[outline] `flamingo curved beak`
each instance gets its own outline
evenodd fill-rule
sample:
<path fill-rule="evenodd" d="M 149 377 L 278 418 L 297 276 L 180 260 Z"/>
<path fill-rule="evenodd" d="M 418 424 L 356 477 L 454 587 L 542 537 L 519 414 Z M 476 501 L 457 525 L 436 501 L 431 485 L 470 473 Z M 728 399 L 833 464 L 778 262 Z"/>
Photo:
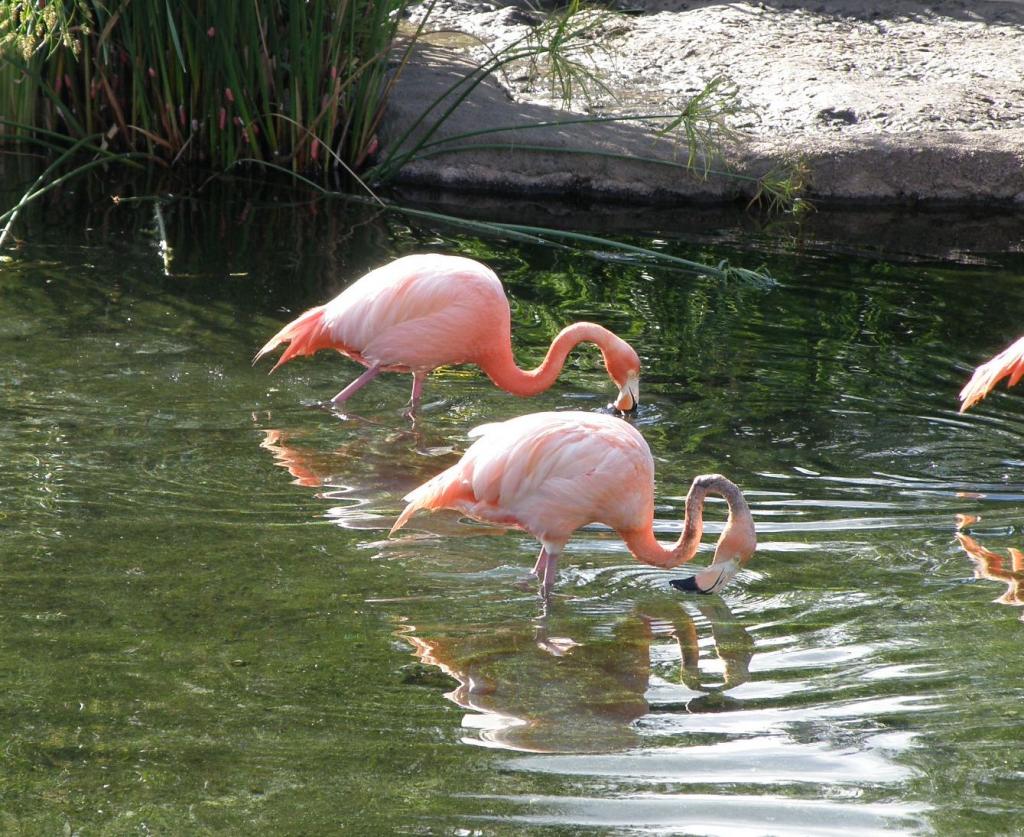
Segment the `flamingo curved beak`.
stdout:
<path fill-rule="evenodd" d="M 638 407 L 639 403 L 639 378 L 636 372 L 630 372 L 627 376 L 626 381 L 620 389 L 619 393 L 614 403 L 614 407 L 621 412 L 626 413 L 635 411 Z"/>

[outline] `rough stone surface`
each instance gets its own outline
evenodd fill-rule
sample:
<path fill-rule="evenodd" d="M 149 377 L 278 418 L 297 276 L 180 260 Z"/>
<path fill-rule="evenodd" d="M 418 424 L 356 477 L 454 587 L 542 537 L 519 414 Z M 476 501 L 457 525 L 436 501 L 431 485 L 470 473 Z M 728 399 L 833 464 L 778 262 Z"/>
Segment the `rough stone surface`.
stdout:
<path fill-rule="evenodd" d="M 858 2 L 854 0 L 791 0 L 787 2 L 683 2 L 679 0 L 620 0 L 629 11 L 604 20 L 593 48 L 580 58 L 600 73 L 609 91 L 559 109 L 545 84 L 518 67 L 479 86 L 432 135 L 431 154 L 406 165 L 402 178 L 408 183 L 513 194 L 575 196 L 663 204 L 741 200 L 752 196 L 756 178 L 797 159 L 807 168 L 807 196 L 818 202 L 993 204 L 1024 207 L 1024 0 Z M 384 150 L 392 152 L 407 127 L 484 53 L 525 35 L 545 17 L 536 5 L 440 0 L 429 20 L 430 29 L 456 29 L 471 36 L 435 35 L 402 75 L 380 132 Z M 686 148 L 635 123 L 576 124 L 458 137 L 483 128 L 534 125 L 593 115 L 668 112 L 677 110 L 716 76 L 735 89 L 739 112 L 728 119 L 735 137 L 724 145 L 724 160 L 714 163 L 752 180 L 697 176 L 650 160 L 685 162 Z M 606 155 L 628 154 L 638 159 L 627 162 Z"/>

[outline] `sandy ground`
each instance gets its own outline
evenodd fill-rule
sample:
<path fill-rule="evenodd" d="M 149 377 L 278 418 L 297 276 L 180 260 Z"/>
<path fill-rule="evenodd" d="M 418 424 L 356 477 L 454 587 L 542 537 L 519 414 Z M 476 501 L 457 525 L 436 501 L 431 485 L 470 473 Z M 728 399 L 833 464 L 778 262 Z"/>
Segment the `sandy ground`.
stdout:
<path fill-rule="evenodd" d="M 606 19 L 587 57 L 611 92 L 573 102 L 573 111 L 592 114 L 635 114 L 678 110 L 713 77 L 735 90 L 738 112 L 728 120 L 737 136 L 725 146 L 727 167 L 755 178 L 783 163 L 799 160 L 807 167 L 809 196 L 818 201 L 1024 205 L 1024 0 L 918 1 L 791 0 L 787 2 L 683 2 L 679 0 L 619 0 L 620 13 Z M 630 124 L 513 131 L 501 137 L 521 150 L 482 149 L 433 156 L 407 167 L 409 182 L 512 193 L 598 196 L 655 203 L 747 198 L 754 187 L 750 183 L 683 176 L 669 167 L 618 164 L 600 155 L 572 152 L 602 151 L 679 161 L 680 146 Z M 458 30 L 473 38 L 440 35 L 401 81 L 382 133 L 386 147 L 432 98 L 466 70 L 458 61 L 479 61 L 484 52 L 522 36 L 542 21 L 546 12 L 521 0 L 510 6 L 479 0 L 440 0 L 430 19 L 431 28 Z M 492 84 L 481 87 L 440 132 L 457 146 L 496 142 L 496 135 L 464 140 L 453 139 L 460 133 L 486 126 L 520 125 L 567 118 L 544 83 L 515 68 Z M 552 153 L 521 149 L 526 145 L 548 147 Z"/>

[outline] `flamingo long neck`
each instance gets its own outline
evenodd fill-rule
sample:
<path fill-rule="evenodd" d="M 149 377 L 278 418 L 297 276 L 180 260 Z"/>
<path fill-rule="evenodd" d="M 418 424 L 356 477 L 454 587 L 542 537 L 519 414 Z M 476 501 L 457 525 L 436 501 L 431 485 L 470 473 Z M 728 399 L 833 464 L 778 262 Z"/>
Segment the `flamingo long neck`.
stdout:
<path fill-rule="evenodd" d="M 481 361 L 480 366 L 496 385 L 517 396 L 529 397 L 540 393 L 551 387 L 560 373 L 569 354 L 575 346 L 582 342 L 594 343 L 605 353 L 616 339 L 610 331 L 594 323 L 578 322 L 563 329 L 554 339 L 542 363 L 534 370 L 523 370 L 516 364 L 510 344 L 503 347 L 491 357 Z"/>
<path fill-rule="evenodd" d="M 756 541 L 753 522 L 749 507 L 739 488 L 729 480 L 718 475 L 705 475 L 695 479 L 686 498 L 683 530 L 677 542 L 669 548 L 657 540 L 652 529 L 646 528 L 620 532 L 634 557 L 643 562 L 668 569 L 689 561 L 696 555 L 703 532 L 703 506 L 708 493 L 718 494 L 726 500 L 729 510 L 728 519 L 716 545 L 713 564 L 737 559 L 743 564 L 753 553 Z"/>

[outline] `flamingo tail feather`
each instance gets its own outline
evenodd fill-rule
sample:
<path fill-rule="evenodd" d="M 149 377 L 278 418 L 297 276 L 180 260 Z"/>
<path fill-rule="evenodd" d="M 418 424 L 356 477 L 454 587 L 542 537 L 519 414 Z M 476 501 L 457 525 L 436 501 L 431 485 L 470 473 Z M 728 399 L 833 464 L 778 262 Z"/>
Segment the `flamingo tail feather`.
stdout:
<path fill-rule="evenodd" d="M 318 306 L 307 311 L 285 326 L 267 342 L 254 358 L 253 365 L 283 342 L 289 344 L 270 371 L 271 372 L 295 357 L 313 355 L 316 351 L 333 345 L 323 323 L 323 306 Z"/>
<path fill-rule="evenodd" d="M 448 508 L 461 508 L 467 501 L 472 502 L 472 493 L 469 484 L 458 473 L 452 473 L 458 464 L 416 488 L 404 498 L 408 504 L 399 516 L 389 533 L 393 534 L 407 523 L 417 511 L 422 509 L 433 510 Z"/>

